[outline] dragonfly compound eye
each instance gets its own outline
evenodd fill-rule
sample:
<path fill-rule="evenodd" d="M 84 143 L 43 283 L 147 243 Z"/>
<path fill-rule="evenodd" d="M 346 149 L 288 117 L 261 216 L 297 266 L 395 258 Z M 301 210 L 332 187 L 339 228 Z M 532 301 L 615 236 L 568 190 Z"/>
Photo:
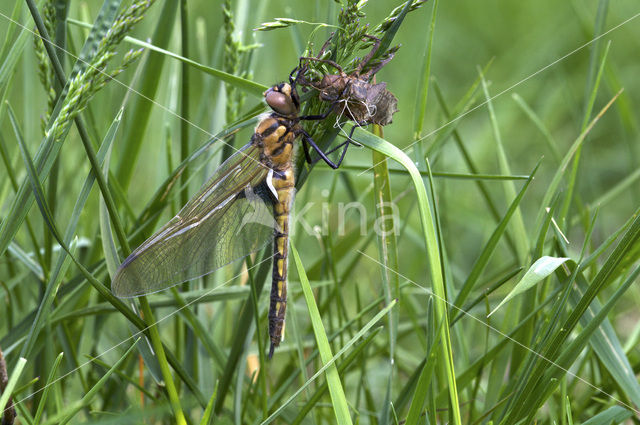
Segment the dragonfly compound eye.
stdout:
<path fill-rule="evenodd" d="M 291 87 L 287 84 L 280 84 L 282 85 L 275 86 L 266 91 L 264 95 L 266 103 L 277 113 L 284 116 L 289 116 L 296 115 L 298 112 L 296 105 L 291 96 Z"/>

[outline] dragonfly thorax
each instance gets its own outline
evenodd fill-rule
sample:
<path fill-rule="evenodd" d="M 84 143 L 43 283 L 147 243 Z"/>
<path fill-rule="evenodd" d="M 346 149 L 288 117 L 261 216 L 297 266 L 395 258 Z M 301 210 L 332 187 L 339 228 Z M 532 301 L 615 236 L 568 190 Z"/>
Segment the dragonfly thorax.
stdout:
<path fill-rule="evenodd" d="M 283 117 L 276 113 L 273 113 L 266 118 L 260 121 L 256 128 L 253 136 L 251 142 L 261 150 L 261 162 L 271 169 L 278 171 L 291 167 L 291 163 L 293 155 L 293 143 L 298 136 L 299 126 L 296 120 Z"/>

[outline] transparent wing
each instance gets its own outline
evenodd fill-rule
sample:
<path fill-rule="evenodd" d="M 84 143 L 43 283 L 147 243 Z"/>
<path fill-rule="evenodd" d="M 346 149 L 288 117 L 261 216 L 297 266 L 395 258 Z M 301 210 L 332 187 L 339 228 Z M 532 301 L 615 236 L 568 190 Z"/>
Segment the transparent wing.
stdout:
<path fill-rule="evenodd" d="M 261 248 L 272 239 L 275 225 L 272 196 L 265 181 L 269 170 L 259 162 L 259 149 L 248 145 L 224 162 L 202 188 L 190 200 L 173 219 L 141 245 L 121 264 L 112 281 L 112 291 L 118 297 L 132 297 L 156 292 L 185 281 L 205 275 L 233 261 L 241 258 Z"/>

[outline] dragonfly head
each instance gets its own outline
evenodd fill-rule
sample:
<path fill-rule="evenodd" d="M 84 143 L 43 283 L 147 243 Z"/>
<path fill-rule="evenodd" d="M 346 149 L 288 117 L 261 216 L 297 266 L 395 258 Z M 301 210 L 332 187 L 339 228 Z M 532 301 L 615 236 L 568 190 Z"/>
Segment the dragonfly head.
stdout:
<path fill-rule="evenodd" d="M 278 114 L 287 117 L 294 117 L 298 115 L 300 106 L 299 99 L 296 90 L 289 83 L 281 83 L 276 85 L 275 85 L 266 91 L 264 93 L 266 103 Z"/>

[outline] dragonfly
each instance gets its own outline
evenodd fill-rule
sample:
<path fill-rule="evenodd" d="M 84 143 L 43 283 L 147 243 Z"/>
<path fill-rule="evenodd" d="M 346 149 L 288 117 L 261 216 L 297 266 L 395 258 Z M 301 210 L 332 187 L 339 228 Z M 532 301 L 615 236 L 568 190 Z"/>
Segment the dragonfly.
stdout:
<path fill-rule="evenodd" d="M 300 116 L 300 101 L 296 88 L 298 67 L 289 74 L 289 82 L 277 84 L 264 92 L 264 98 L 271 111 L 261 117 L 249 142 L 223 162 L 202 187 L 172 219 L 131 253 L 118 268 L 112 280 L 111 289 L 115 295 L 122 298 L 135 297 L 160 291 L 181 283 L 204 276 L 228 264 L 241 259 L 273 242 L 273 259 L 272 282 L 268 317 L 270 341 L 269 359 L 283 339 L 287 296 L 287 263 L 290 214 L 295 194 L 295 182 L 293 162 L 294 142 L 302 138 L 306 158 L 310 158 L 309 151 L 310 146 L 332 168 L 339 168 L 315 143 L 301 125 L 301 121 L 325 119 L 325 114 Z"/>

